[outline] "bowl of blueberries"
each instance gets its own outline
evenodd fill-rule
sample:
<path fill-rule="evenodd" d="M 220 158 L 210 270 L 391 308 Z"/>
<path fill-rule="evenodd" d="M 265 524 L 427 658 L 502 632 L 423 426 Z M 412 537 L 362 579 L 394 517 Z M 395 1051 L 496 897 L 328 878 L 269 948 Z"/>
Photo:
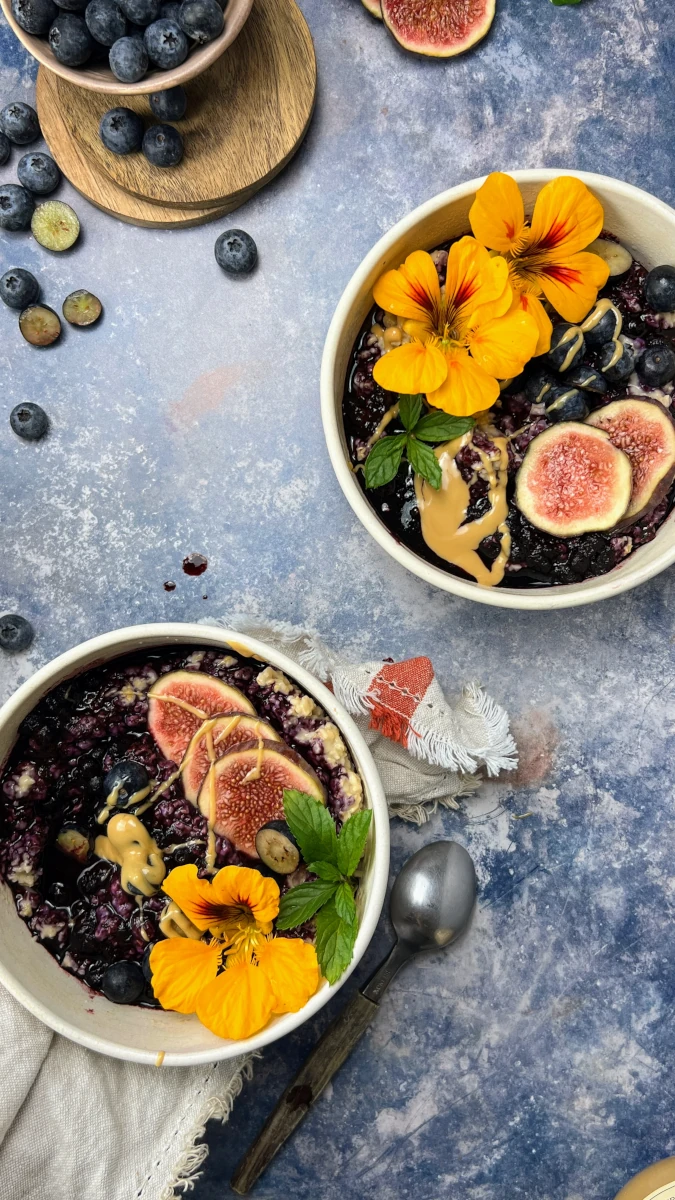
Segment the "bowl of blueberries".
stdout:
<path fill-rule="evenodd" d="M 58 7 L 54 0 L 0 0 L 8 24 L 25 47 L 44 67 L 77 86 L 102 93 L 136 95 L 155 93 L 181 85 L 202 73 L 234 42 L 250 14 L 253 0 L 155 0 L 59 0 Z"/>

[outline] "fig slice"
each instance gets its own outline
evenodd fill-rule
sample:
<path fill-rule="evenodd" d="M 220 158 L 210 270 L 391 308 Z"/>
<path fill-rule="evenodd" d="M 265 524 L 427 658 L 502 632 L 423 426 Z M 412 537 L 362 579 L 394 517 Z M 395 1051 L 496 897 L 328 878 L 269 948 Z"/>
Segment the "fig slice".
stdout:
<path fill-rule="evenodd" d="M 183 783 L 185 798 L 196 805 L 200 789 L 210 765 L 209 736 L 213 738 L 213 750 L 218 760 L 235 745 L 260 739 L 271 742 L 278 742 L 282 740 L 279 735 L 269 723 L 249 713 L 238 713 L 234 712 L 218 718 L 209 730 L 203 728 L 203 723 L 191 739 L 185 755 L 185 764 L 183 774 Z"/>
<path fill-rule="evenodd" d="M 163 755 L 171 761 L 180 764 L 191 740 L 205 719 L 229 713 L 255 714 L 254 706 L 241 691 L 212 676 L 195 671 L 179 670 L 161 676 L 149 691 L 148 728 Z"/>
<path fill-rule="evenodd" d="M 198 803 L 201 811 L 217 834 L 226 838 L 239 850 L 257 860 L 256 835 L 264 825 L 284 819 L 283 789 L 296 789 L 310 795 L 325 805 L 326 796 L 318 777 L 301 756 L 281 742 L 253 740 L 229 750 L 207 774 L 199 794 Z"/>
<path fill-rule="evenodd" d="M 629 456 L 612 444 L 608 434 L 589 425 L 571 421 L 558 424 L 546 429 L 531 441 L 516 479 L 515 502 L 520 510 L 534 526 L 557 537 L 568 538 L 588 532 L 613 529 L 625 515 L 630 501 L 632 488 L 632 471 Z"/>
<path fill-rule="evenodd" d="M 611 442 L 628 456 L 632 467 L 633 479 L 631 499 L 621 524 L 625 527 L 650 513 L 663 499 L 675 478 L 675 422 L 661 403 L 646 398 L 636 399 L 630 398 L 613 402 L 593 412 L 586 423 L 607 433 Z"/>
<path fill-rule="evenodd" d="M 378 19 L 382 20 L 382 15 L 381 0 L 361 0 L 364 6 L 370 14 Z"/>
<path fill-rule="evenodd" d="M 484 37 L 490 28 L 495 14 L 496 0 L 381 0 L 382 15 L 386 26 L 401 45 L 411 51 L 434 57 L 451 57 L 466 51 Z"/>

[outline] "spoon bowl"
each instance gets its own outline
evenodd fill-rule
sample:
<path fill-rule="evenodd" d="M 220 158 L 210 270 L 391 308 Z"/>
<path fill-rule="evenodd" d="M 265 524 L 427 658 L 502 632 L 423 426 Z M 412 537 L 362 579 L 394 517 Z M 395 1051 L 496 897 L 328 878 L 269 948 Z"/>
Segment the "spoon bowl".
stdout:
<path fill-rule="evenodd" d="M 405 863 L 394 884 L 390 902 L 391 919 L 398 938 L 415 950 L 439 949 L 450 945 L 465 929 L 475 905 L 476 893 L 476 876 L 473 862 L 467 851 L 457 842 L 439 841 L 421 848 Z"/>

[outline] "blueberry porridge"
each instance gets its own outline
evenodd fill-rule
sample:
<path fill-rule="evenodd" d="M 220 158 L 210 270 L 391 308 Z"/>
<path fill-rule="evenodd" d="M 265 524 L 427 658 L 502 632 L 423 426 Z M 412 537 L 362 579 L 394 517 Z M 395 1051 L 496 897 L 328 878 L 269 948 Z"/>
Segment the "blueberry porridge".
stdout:
<path fill-rule="evenodd" d="M 578 583 L 611 570 L 657 534 L 675 501 L 675 425 L 670 413 L 675 383 L 675 268 L 664 264 L 648 272 L 604 226 L 602 206 L 580 181 L 563 176 L 542 188 L 528 224 L 515 181 L 495 174 L 480 188 L 470 214 L 472 235 L 453 240 L 428 254 L 418 250 L 377 282 L 373 306 L 354 346 L 342 405 L 352 469 L 375 512 L 398 541 L 435 566 L 484 586 L 533 587 Z"/>

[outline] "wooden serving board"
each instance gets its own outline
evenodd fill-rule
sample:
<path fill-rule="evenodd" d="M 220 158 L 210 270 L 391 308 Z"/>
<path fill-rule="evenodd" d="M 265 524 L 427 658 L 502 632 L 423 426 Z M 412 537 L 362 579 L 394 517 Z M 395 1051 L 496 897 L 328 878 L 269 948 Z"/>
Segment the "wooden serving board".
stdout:
<path fill-rule="evenodd" d="M 103 147 L 98 135 L 99 118 L 109 109 L 123 104 L 139 112 L 149 124 L 156 123 L 145 96 L 122 97 L 85 91 L 41 68 L 38 79 L 37 105 L 45 140 L 66 177 L 93 203 L 128 222 L 161 227 L 202 223 L 238 207 L 281 170 L 299 147 L 311 119 L 316 91 L 316 64 L 311 36 L 295 0 L 255 0 L 251 15 L 236 41 L 207 72 L 187 84 L 188 108 L 185 120 L 176 123 L 185 140 L 185 157 L 176 169 L 152 168 L 141 154 L 114 156 Z"/>

